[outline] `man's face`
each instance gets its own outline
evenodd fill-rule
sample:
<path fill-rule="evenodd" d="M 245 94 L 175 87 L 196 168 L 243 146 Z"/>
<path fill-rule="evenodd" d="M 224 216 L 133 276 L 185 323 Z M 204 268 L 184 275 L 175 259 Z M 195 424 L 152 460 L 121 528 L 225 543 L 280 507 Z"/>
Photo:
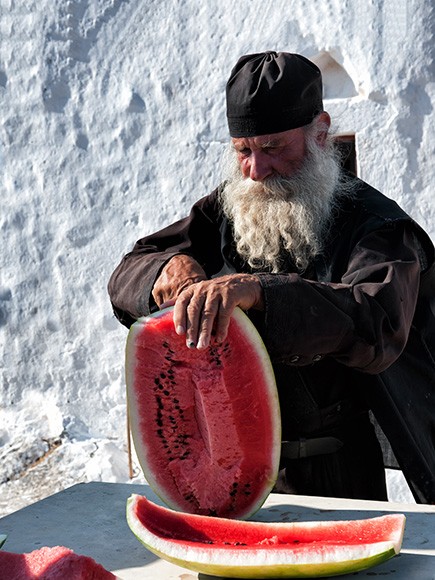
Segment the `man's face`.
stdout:
<path fill-rule="evenodd" d="M 263 181 L 266 177 L 277 176 L 283 176 L 290 177 L 300 169 L 305 159 L 306 153 L 306 135 L 303 128 L 298 128 L 282 132 L 260 136 L 240 138 L 233 138 L 232 142 L 237 154 L 237 157 L 243 177 L 252 179 L 254 181 Z"/>
<path fill-rule="evenodd" d="M 340 164 L 335 151 L 332 138 L 328 138 L 328 122 L 270 135 L 250 138 L 233 138 L 226 162 L 225 186 L 220 197 L 223 210 L 232 225 L 238 253 L 253 268 L 268 268 L 274 272 L 278 272 L 286 254 L 291 256 L 297 268 L 302 272 L 321 251 L 328 222 L 336 198 L 342 193 L 339 186 Z"/>

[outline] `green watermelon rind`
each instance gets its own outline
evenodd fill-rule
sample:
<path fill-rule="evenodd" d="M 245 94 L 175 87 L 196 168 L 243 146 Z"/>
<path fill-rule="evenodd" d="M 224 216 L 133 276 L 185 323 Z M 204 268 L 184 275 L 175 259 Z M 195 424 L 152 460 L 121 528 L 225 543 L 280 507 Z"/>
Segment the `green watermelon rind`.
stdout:
<path fill-rule="evenodd" d="M 127 522 L 134 535 L 147 549 L 162 559 L 195 572 L 226 577 L 259 579 L 278 578 L 309 578 L 330 577 L 359 572 L 378 565 L 392 558 L 400 552 L 403 539 L 405 520 L 404 516 L 399 514 L 402 527 L 395 532 L 397 537 L 372 543 L 365 543 L 343 546 L 334 552 L 335 546 L 326 547 L 332 560 L 319 562 L 301 562 L 301 557 L 297 557 L 298 561 L 289 561 L 291 557 L 281 549 L 254 547 L 243 548 L 236 556 L 238 564 L 225 563 L 227 549 L 223 546 L 216 547 L 205 544 L 192 548 L 191 542 L 184 543 L 180 538 L 174 538 L 176 542 L 167 541 L 157 536 L 143 525 L 135 515 L 134 508 L 140 497 L 133 494 L 127 501 Z M 354 557 L 335 559 L 333 555 L 346 550 L 354 553 Z M 240 522 L 245 525 L 260 524 L 257 522 Z M 342 522 L 329 522 L 332 531 L 334 525 Z M 312 550 L 314 560 L 317 547 Z M 369 518 L 368 523 L 379 518 Z M 253 565 L 252 560 L 257 560 L 257 564 Z M 311 527 L 314 522 L 306 522 Z M 364 557 L 357 556 L 365 552 Z M 296 525 L 305 526 L 303 522 Z M 316 522 L 321 525 L 327 522 Z M 293 525 L 282 523 L 282 526 Z M 184 514 L 178 514 L 181 519 Z M 167 545 L 167 552 L 163 549 Z M 288 561 L 281 561 L 286 557 Z M 208 516 L 198 516 L 204 518 Z"/>
<path fill-rule="evenodd" d="M 233 312 L 232 316 L 247 336 L 259 359 L 263 369 L 265 381 L 269 394 L 269 400 L 275 417 L 273 437 L 275 443 L 271 451 L 272 455 L 271 467 L 273 466 L 269 478 L 265 480 L 263 492 L 259 494 L 257 502 L 252 504 L 245 512 L 237 514 L 237 519 L 246 519 L 259 510 L 272 490 L 278 475 L 281 447 L 281 426 L 279 401 L 273 368 L 267 351 L 262 339 L 254 325 L 245 313 L 238 306 Z M 136 338 L 142 331 L 144 326 L 150 320 L 162 317 L 173 310 L 173 306 L 140 318 L 131 327 L 127 337 L 125 357 L 125 368 L 128 408 L 132 437 L 137 456 L 147 482 L 159 498 L 172 509 L 181 510 L 182 508 L 165 493 L 155 479 L 148 463 L 146 450 L 139 436 L 139 417 L 134 405 L 130 405 L 129 401 L 134 400 L 134 389 L 135 367 L 134 368 Z"/>
<path fill-rule="evenodd" d="M 171 557 L 157 550 L 148 544 L 142 541 L 140 537 L 136 536 L 146 548 L 159 557 L 174 564 L 192 571 L 213 576 L 219 576 L 231 578 L 262 579 L 295 578 L 319 578 L 330 577 L 354 573 L 376 566 L 394 557 L 396 553 L 393 547 L 387 547 L 379 553 L 370 557 L 352 560 L 314 564 L 277 564 L 253 566 L 248 565 L 230 566 L 232 565 L 197 563 L 188 561 L 181 558 Z"/>
<path fill-rule="evenodd" d="M 5 542 L 7 538 L 7 535 L 5 534 L 0 534 L 0 549 L 1 549 Z"/>

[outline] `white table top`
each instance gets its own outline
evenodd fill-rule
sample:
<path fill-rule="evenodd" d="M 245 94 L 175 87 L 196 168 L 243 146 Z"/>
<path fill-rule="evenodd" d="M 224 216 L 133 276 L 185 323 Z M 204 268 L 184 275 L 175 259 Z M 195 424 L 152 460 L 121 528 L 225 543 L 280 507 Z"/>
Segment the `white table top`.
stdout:
<path fill-rule="evenodd" d="M 8 540 L 2 549 L 13 552 L 29 552 L 44 546 L 64 545 L 78 553 L 92 557 L 123 580 L 212 580 L 211 576 L 198 574 L 161 560 L 146 550 L 134 536 L 127 525 L 125 516 L 126 500 L 133 493 L 145 495 L 157 503 L 162 503 L 147 485 L 96 483 L 79 484 L 0 519 L 0 534 L 8 534 Z M 333 520 L 369 518 L 389 512 L 404 513 L 407 518 L 404 541 L 401 554 L 382 564 L 361 573 L 339 576 L 344 579 L 358 579 L 388 576 L 392 580 L 435 580 L 435 506 L 300 496 L 271 494 L 265 505 L 252 519 L 267 521 Z"/>

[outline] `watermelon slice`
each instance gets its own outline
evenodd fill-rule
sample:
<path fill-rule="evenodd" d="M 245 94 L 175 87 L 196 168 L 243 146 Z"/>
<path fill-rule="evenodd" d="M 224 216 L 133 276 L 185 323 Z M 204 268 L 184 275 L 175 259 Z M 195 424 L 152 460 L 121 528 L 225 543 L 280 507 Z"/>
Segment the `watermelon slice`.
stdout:
<path fill-rule="evenodd" d="M 46 547 L 27 553 L 22 554 L 0 551 L 0 578 L 6 580 L 116 580 L 117 577 L 97 563 L 90 557 L 76 554 L 71 550 L 65 547 L 59 546 L 55 547 Z"/>
<path fill-rule="evenodd" d="M 214 575 L 237 578 L 307 578 L 333 576 L 351 573 L 369 568 L 391 558 L 400 552 L 405 524 L 405 515 L 393 514 L 362 520 L 286 523 L 247 522 L 176 512 L 152 503 L 145 497 L 133 494 L 127 501 L 127 520 L 130 528 L 139 540 L 153 553 L 166 560 L 194 571 Z"/>
<path fill-rule="evenodd" d="M 267 352 L 254 326 L 239 308 L 231 318 L 227 340 L 222 344 L 213 344 L 205 350 L 189 349 L 185 343 L 185 338 L 175 333 L 171 308 L 139 320 L 131 327 L 126 346 L 126 375 L 128 406 L 133 439 L 138 458 L 148 483 L 168 506 L 186 512 L 234 518 L 246 518 L 260 507 L 273 487 L 278 471 L 281 440 L 279 403 L 273 371 Z"/>

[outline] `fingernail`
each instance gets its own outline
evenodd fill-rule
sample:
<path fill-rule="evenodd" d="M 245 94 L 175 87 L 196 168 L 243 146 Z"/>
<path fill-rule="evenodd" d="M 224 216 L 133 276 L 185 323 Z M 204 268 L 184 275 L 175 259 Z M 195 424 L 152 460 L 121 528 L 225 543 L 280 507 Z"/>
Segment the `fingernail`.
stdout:
<path fill-rule="evenodd" d="M 198 349 L 205 349 L 208 345 L 204 339 L 200 338 L 198 341 L 197 346 Z"/>
<path fill-rule="evenodd" d="M 178 335 L 182 335 L 185 334 L 185 328 L 183 326 L 179 325 L 176 328 L 176 332 Z"/>
<path fill-rule="evenodd" d="M 193 349 L 191 348 L 195 348 L 195 343 L 192 341 L 187 341 L 187 343 L 186 343 L 188 347 L 188 348 Z"/>

